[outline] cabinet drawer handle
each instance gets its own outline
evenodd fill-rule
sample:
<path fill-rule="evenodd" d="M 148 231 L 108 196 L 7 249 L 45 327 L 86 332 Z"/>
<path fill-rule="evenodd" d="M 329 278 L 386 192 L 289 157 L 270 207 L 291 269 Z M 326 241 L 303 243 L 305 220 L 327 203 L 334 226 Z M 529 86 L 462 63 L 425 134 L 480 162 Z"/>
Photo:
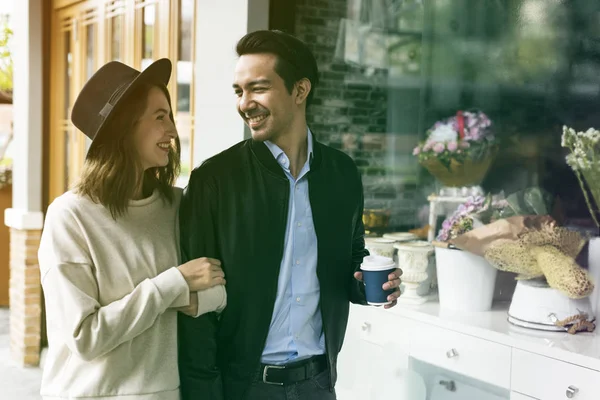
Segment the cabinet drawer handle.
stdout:
<path fill-rule="evenodd" d="M 459 355 L 456 349 L 452 348 L 452 349 L 446 352 L 447 358 L 453 358 L 458 356 Z"/>
<path fill-rule="evenodd" d="M 456 386 L 455 382 L 451 380 L 449 381 L 440 380 L 439 383 L 440 385 L 445 387 L 448 391 L 455 392 L 456 390 Z"/>
<path fill-rule="evenodd" d="M 363 322 L 361 326 L 361 330 L 365 332 L 370 329 L 371 324 L 367 322 Z"/>
<path fill-rule="evenodd" d="M 578 388 L 573 386 L 569 386 L 566 391 L 566 397 L 570 399 L 575 397 L 575 396 L 579 391 L 579 389 Z"/>

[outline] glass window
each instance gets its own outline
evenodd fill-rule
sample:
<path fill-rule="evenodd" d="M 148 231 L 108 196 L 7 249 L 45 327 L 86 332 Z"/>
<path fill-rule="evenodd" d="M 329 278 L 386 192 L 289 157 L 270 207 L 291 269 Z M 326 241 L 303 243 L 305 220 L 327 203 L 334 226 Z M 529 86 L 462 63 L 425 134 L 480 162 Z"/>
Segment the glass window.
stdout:
<path fill-rule="evenodd" d="M 123 61 L 124 46 L 127 38 L 123 38 L 125 18 L 125 2 L 121 0 L 109 1 L 106 5 L 106 10 L 105 17 L 107 20 L 107 29 L 108 35 L 106 41 L 108 52 L 108 56 L 110 60 Z"/>
<path fill-rule="evenodd" d="M 564 160 L 565 153 L 561 147 L 562 125 L 569 125 L 580 131 L 600 127 L 598 110 L 600 94 L 600 5 L 597 1 L 549 2 L 541 0 L 482 1 L 478 0 L 351 0 L 328 3 L 297 0 L 295 34 L 309 45 L 317 57 L 321 80 L 308 113 L 309 125 L 320 141 L 347 152 L 354 158 L 363 175 L 366 214 L 383 215 L 368 229 L 373 233 L 411 229 L 428 224 L 428 196 L 446 187 L 420 164 L 413 151 L 436 123 L 452 117 L 454 124 L 472 123 L 469 112 L 482 111 L 490 120 L 494 137 L 500 149 L 490 157 L 489 168 L 479 183 L 483 191 L 511 193 L 531 186 L 539 186 L 562 199 L 567 219 L 579 224 L 589 223 L 589 214 L 576 178 Z M 485 166 L 475 166 L 468 171 L 481 171 Z"/>
<path fill-rule="evenodd" d="M 95 64 L 95 26 L 91 24 L 86 26 L 86 82 L 92 76 L 96 69 Z"/>
<path fill-rule="evenodd" d="M 154 4 L 148 5 L 142 8 L 142 33 L 141 37 L 142 43 L 142 55 L 141 68 L 144 69 L 152 63 L 154 59 L 155 33 L 156 7 Z"/>
<path fill-rule="evenodd" d="M 111 19 L 111 32 L 110 36 L 111 56 L 111 60 L 122 61 L 122 48 L 123 44 L 122 39 L 122 31 L 123 25 L 124 15 L 117 15 Z"/>
<path fill-rule="evenodd" d="M 70 100 L 70 96 L 72 71 L 72 63 L 71 40 L 71 31 L 67 31 L 63 33 L 64 47 L 64 61 L 65 65 L 64 74 L 65 72 L 64 81 L 64 118 L 69 119 Z"/>
<path fill-rule="evenodd" d="M 68 190 L 69 186 L 70 169 L 69 168 L 71 156 L 72 158 L 71 134 L 73 127 L 70 121 L 70 114 L 71 98 L 70 94 L 71 86 L 71 81 L 73 74 L 72 66 L 71 36 L 71 32 L 70 30 L 63 33 L 64 47 L 64 54 L 63 54 L 65 66 L 64 73 L 64 120 L 61 125 L 64 137 L 64 191 Z"/>
<path fill-rule="evenodd" d="M 90 24 L 85 27 L 86 43 L 86 69 L 85 71 L 86 75 L 86 82 L 93 75 L 96 70 L 96 24 Z M 85 149 L 86 153 L 90 146 L 92 141 L 86 136 L 85 139 Z"/>
<path fill-rule="evenodd" d="M 181 173 L 178 185 L 184 186 L 189 178 L 189 176 L 192 166 L 192 160 L 191 156 L 192 150 L 193 121 L 192 112 L 192 97 L 193 61 L 192 57 L 193 51 L 193 36 L 194 4 L 194 0 L 179 0 L 178 31 L 178 52 L 176 78 L 177 79 L 176 120 L 181 146 Z"/>

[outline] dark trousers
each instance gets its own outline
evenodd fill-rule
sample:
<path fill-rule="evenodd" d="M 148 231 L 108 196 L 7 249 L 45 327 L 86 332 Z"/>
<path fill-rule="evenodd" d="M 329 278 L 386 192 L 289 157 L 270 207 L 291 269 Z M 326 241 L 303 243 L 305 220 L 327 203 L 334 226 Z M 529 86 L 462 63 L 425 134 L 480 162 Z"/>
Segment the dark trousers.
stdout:
<path fill-rule="evenodd" d="M 285 386 L 274 385 L 261 382 L 254 382 L 246 393 L 244 400 L 336 400 L 335 391 L 329 391 L 330 381 L 329 371 L 325 370 L 309 379 Z"/>

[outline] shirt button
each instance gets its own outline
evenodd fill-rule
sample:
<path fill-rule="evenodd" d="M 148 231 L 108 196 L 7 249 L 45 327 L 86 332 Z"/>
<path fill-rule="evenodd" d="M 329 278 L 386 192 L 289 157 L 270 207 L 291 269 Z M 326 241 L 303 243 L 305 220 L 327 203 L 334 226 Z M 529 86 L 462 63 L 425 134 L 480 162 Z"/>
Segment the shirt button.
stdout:
<path fill-rule="evenodd" d="M 298 302 L 299 303 L 301 299 L 302 298 L 298 297 L 296 298 L 296 302 Z"/>
<path fill-rule="evenodd" d="M 296 260 L 296 265 L 299 265 L 300 264 L 300 260 Z"/>
<path fill-rule="evenodd" d="M 301 227 L 302 225 L 301 221 L 300 223 L 299 221 L 297 224 L 298 227 Z"/>

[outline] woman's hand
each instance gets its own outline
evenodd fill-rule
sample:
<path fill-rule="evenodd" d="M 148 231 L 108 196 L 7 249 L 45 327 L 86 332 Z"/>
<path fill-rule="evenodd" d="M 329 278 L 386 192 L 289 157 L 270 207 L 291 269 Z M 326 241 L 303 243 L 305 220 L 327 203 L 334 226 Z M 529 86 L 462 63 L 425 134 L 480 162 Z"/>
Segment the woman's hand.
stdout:
<path fill-rule="evenodd" d="M 217 285 L 225 285 L 224 273 L 221 267 L 221 262 L 215 259 L 203 257 L 203 258 L 194 259 L 178 267 L 189 287 L 190 292 L 194 292 L 207 289 Z"/>

